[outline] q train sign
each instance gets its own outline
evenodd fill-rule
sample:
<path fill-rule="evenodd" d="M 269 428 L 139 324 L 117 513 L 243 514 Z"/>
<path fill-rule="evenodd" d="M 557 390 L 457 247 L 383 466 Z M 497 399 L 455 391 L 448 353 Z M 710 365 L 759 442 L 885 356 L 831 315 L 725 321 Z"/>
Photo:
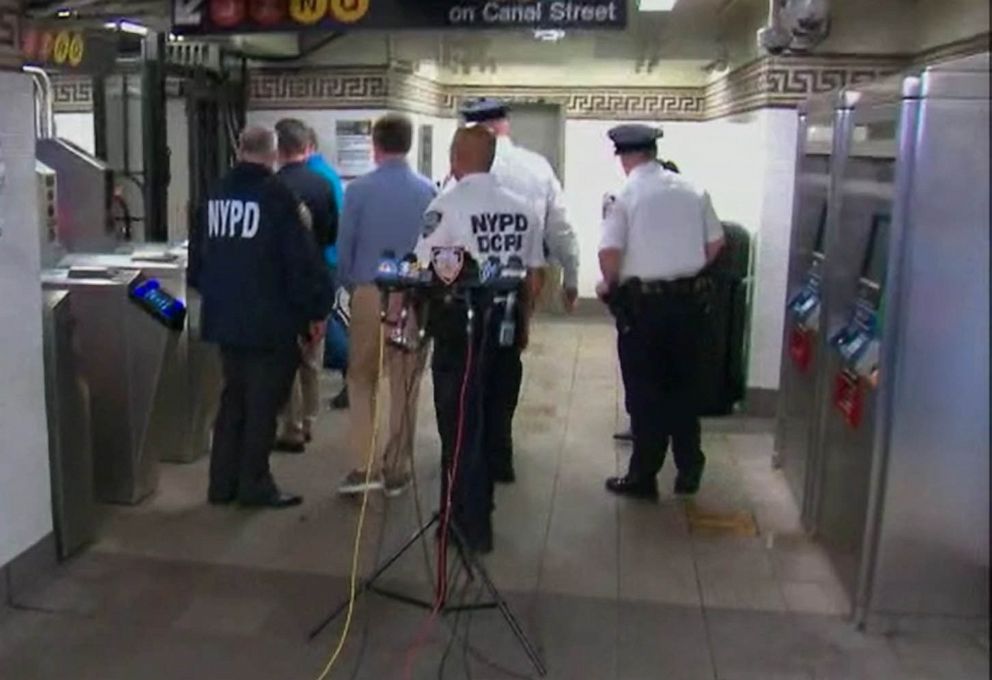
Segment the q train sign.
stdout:
<path fill-rule="evenodd" d="M 173 0 L 173 33 L 191 35 L 272 32 L 291 32 L 312 29 L 334 31 L 369 29 L 508 29 L 531 28 L 620 29 L 627 24 L 627 0 Z"/>

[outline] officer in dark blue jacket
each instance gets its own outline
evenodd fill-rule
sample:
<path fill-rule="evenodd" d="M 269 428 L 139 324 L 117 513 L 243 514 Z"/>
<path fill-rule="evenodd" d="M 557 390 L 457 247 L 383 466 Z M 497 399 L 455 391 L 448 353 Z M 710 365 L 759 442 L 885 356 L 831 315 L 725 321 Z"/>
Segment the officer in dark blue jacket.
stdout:
<path fill-rule="evenodd" d="M 303 225 L 306 212 L 292 192 L 271 172 L 276 156 L 276 136 L 268 130 L 251 126 L 241 134 L 238 163 L 221 182 L 204 207 L 190 239 L 189 281 L 202 295 L 202 338 L 220 345 L 224 379 L 221 403 L 215 426 L 210 471 L 209 502 L 222 505 L 236 500 L 245 506 L 286 507 L 300 504 L 303 498 L 279 492 L 270 472 L 268 459 L 275 439 L 277 413 L 286 402 L 300 358 L 300 342 L 321 334 L 332 304 L 332 292 L 328 275 L 312 234 Z"/>

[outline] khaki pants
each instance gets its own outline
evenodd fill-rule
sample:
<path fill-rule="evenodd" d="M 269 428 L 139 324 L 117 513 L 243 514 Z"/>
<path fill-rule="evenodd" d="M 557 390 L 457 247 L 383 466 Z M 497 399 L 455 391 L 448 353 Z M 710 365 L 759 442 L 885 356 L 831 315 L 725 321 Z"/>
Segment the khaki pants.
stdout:
<path fill-rule="evenodd" d="M 301 347 L 301 360 L 288 401 L 280 416 L 280 438 L 294 442 L 302 441 L 312 430 L 313 425 L 319 413 L 319 382 L 322 369 L 324 350 L 324 341 L 320 341 Z"/>
<path fill-rule="evenodd" d="M 380 311 L 380 294 L 376 286 L 364 285 L 356 288 L 351 298 L 351 323 L 349 329 L 349 348 L 348 383 L 351 425 L 350 441 L 355 469 L 366 468 L 373 433 L 375 408 L 375 390 L 380 381 L 379 364 L 381 330 Z M 389 378 L 388 430 L 377 437 L 382 455 L 377 459 L 376 470 L 389 477 L 404 476 L 410 472 L 412 459 L 420 384 L 426 360 L 426 351 L 411 353 L 393 347 L 387 343 L 383 359 L 384 367 Z"/>

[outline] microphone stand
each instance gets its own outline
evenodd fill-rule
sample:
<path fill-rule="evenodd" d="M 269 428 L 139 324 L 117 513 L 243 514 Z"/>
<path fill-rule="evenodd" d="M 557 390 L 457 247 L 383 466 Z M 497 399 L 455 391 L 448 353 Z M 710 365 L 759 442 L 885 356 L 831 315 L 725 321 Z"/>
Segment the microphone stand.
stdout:
<path fill-rule="evenodd" d="M 475 552 L 469 549 L 463 533 L 448 504 L 448 493 L 442 493 L 440 508 L 399 547 L 358 584 L 355 598 L 370 592 L 400 603 L 431 611 L 438 607 L 438 615 L 443 616 L 467 611 L 498 610 L 523 649 L 539 676 L 546 677 L 547 671 L 539 653 Z M 381 317 L 385 321 L 388 313 L 390 294 L 401 293 L 405 296 L 401 319 L 415 318 L 421 329 L 416 343 L 392 342 L 406 351 L 417 351 L 424 340 L 424 327 L 432 293 L 442 292 L 453 295 L 466 303 L 467 343 L 476 341 L 473 302 L 475 292 L 489 289 L 494 295 L 494 301 L 503 301 L 506 311 L 498 342 L 502 345 L 507 333 L 506 322 L 513 312 L 518 287 L 527 272 L 515 257 L 503 268 L 492 257 L 476 278 L 469 277 L 445 287 L 430 270 L 419 269 L 408 257 L 398 262 L 388 253 L 384 253 L 376 283 L 381 292 Z M 451 604 L 446 593 L 442 593 L 440 583 L 435 583 L 434 600 L 430 601 L 381 587 L 376 583 L 388 570 L 433 529 L 440 529 L 444 517 L 449 536 L 470 581 L 479 579 L 489 595 L 489 601 L 466 604 Z M 349 607 L 347 598 L 325 617 L 308 635 L 311 642 Z M 422 317 L 409 313 L 411 298 L 422 297 Z M 448 465 L 442 456 L 442 480 L 446 479 Z M 485 343 L 488 329 L 483 327 L 480 343 Z"/>

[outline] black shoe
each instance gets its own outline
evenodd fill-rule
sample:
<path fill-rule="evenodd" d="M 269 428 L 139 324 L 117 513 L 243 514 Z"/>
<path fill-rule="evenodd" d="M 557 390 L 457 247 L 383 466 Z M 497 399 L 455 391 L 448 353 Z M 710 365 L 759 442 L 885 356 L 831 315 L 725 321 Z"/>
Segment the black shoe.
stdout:
<path fill-rule="evenodd" d="M 297 454 L 301 454 L 305 452 L 305 442 L 296 442 L 279 438 L 274 445 L 273 450 L 279 452 Z"/>
<path fill-rule="evenodd" d="M 255 508 L 262 508 L 283 509 L 301 505 L 303 501 L 303 496 L 276 491 L 269 495 L 256 498 L 240 499 L 240 505 L 244 507 Z"/>
<path fill-rule="evenodd" d="M 675 495 L 685 495 L 689 496 L 694 495 L 698 492 L 701 485 L 702 476 L 705 465 L 705 457 L 702 462 L 696 470 L 690 473 L 686 473 L 678 472 L 676 479 L 674 489 Z"/>
<path fill-rule="evenodd" d="M 655 480 L 644 481 L 635 479 L 628 476 L 616 477 L 609 478 L 606 482 L 606 487 L 610 492 L 620 495 L 643 499 L 654 500 L 658 499 L 658 492 Z"/>
<path fill-rule="evenodd" d="M 350 402 L 347 387 L 344 387 L 339 394 L 332 398 L 330 402 L 330 405 L 333 410 L 344 410 L 350 408 Z"/>
<path fill-rule="evenodd" d="M 504 484 L 513 484 L 516 480 L 515 472 L 513 468 L 510 468 L 494 472 L 493 479 L 495 483 Z"/>
<path fill-rule="evenodd" d="M 618 432 L 613 435 L 613 439 L 617 441 L 628 442 L 633 442 L 634 437 L 632 431 L 629 429 L 624 431 Z"/>

